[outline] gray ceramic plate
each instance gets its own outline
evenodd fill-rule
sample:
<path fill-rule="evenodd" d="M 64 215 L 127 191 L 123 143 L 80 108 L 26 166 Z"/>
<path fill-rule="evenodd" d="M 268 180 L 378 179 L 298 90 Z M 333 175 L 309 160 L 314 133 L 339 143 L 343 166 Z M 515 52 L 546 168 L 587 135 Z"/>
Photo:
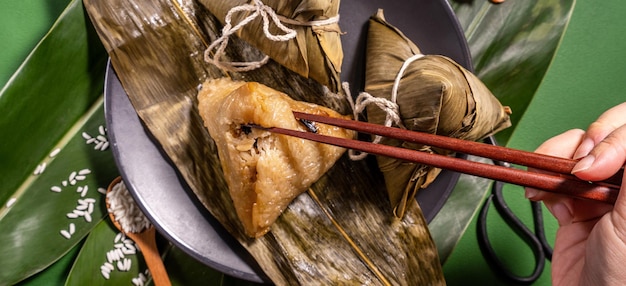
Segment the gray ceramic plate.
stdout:
<path fill-rule="evenodd" d="M 265 277 L 256 264 L 245 251 L 221 226 L 200 203 L 148 132 L 143 126 L 131 105 L 113 69 L 109 65 L 105 85 L 105 112 L 112 149 L 118 167 L 134 198 L 162 235 L 190 255 L 209 266 L 232 276 L 261 283 Z M 388 21 L 399 28 L 427 54 L 441 54 L 450 57 L 467 68 L 471 67 L 469 52 L 463 33 L 448 3 L 444 0 L 398 0 L 394 1 L 372 0 L 344 0 L 341 5 L 341 29 L 347 33 L 342 37 L 345 57 L 342 76 L 344 81 L 349 81 L 354 94 L 362 90 L 364 74 L 364 51 L 367 19 L 382 7 Z M 429 222 L 443 205 L 458 180 L 459 173 L 444 171 L 428 189 L 419 192 L 418 200 Z"/>

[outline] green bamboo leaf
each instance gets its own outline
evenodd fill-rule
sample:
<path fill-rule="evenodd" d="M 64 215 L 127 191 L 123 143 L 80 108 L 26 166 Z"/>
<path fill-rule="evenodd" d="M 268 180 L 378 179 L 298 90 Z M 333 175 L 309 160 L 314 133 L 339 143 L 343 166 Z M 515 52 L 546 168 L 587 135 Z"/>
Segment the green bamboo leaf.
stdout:
<path fill-rule="evenodd" d="M 40 272 L 17 284 L 21 286 L 37 286 L 60 285 L 64 284 L 66 278 L 83 244 L 81 243 L 72 248 L 69 252 L 53 264 L 44 270 Z"/>
<path fill-rule="evenodd" d="M 210 268 L 190 256 L 179 248 L 172 246 L 168 252 L 164 259 L 164 263 L 167 269 L 172 285 L 217 285 L 240 286 L 244 286 L 263 285 L 257 283 L 246 281 L 228 276 L 216 270 Z"/>
<path fill-rule="evenodd" d="M 513 126 L 498 133 L 496 137 L 500 143 L 506 143 L 534 95 L 550 64 L 572 13 L 575 0 L 523 1 L 511 0 L 499 5 L 492 4 L 488 1 L 450 1 L 468 40 L 473 59 L 475 72 L 504 105 L 512 106 L 513 112 L 511 118 Z M 491 186 L 492 181 L 463 174 L 445 205 L 429 225 L 434 240 L 438 247 L 440 258 L 443 263 L 452 252 L 480 206 Z"/>
<path fill-rule="evenodd" d="M 99 190 L 116 176 L 117 171 L 107 144 L 104 122 L 102 91 L 106 54 L 84 15 L 81 1 L 73 0 L 54 25 L 0 92 L 0 138 L 0 157 L 3 161 L 0 165 L 0 252 L 4 256 L 0 261 L 0 284 L 14 284 L 48 267 L 75 246 L 97 223 L 106 214 Z"/>
<path fill-rule="evenodd" d="M 500 100 L 505 105 L 509 106 L 514 110 L 511 119 L 514 126 L 519 122 L 551 63 L 568 23 L 575 4 L 575 0 L 560 0 L 530 1 L 512 0 L 496 5 L 483 1 L 450 1 L 468 40 L 474 64 L 475 71 L 478 76 Z M 505 145 L 515 128 L 510 128 L 499 133 L 496 137 L 501 144 Z"/>
<path fill-rule="evenodd" d="M 140 279 L 144 282 L 148 282 L 148 275 L 145 273 L 146 265 L 141 255 L 133 241 L 127 238 L 116 229 L 108 218 L 103 220 L 92 230 L 74 263 L 65 285 L 69 286 L 76 285 L 80 286 L 85 285 L 135 285 L 132 279 Z"/>
<path fill-rule="evenodd" d="M 436 243 L 441 262 L 444 263 L 450 255 L 466 230 L 470 222 L 478 210 L 487 194 L 493 181 L 486 179 L 464 174 L 462 174 L 447 201 L 440 211 L 429 224 L 431 235 Z M 469 160 L 485 163 L 488 163 L 488 160 L 473 156 L 469 156 Z"/>

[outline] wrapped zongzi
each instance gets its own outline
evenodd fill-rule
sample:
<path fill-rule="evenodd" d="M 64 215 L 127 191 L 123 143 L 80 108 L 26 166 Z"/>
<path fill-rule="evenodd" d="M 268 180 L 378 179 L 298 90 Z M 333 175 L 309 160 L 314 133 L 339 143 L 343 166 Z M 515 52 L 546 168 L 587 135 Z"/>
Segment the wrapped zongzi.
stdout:
<path fill-rule="evenodd" d="M 389 100 L 398 106 L 398 113 L 402 127 L 411 130 L 475 141 L 483 138 L 509 126 L 509 108 L 503 107 L 500 103 L 478 78 L 448 57 L 437 55 L 422 55 L 420 49 L 398 29 L 390 24 L 384 19 L 383 12 L 380 11 L 370 19 L 367 42 L 365 91 L 372 96 Z M 391 203 L 395 216 L 402 217 L 407 203 L 412 200 L 419 189 L 427 187 L 440 174 L 440 169 L 381 156 L 376 156 L 379 166 L 384 175 Z M 394 139 L 384 138 L 379 143 L 444 154 L 450 154 L 449 152 L 422 145 L 409 143 Z M 368 122 L 384 124 L 389 111 L 370 104 L 367 108 Z"/>
<path fill-rule="evenodd" d="M 341 31 L 338 24 L 339 0 L 304 0 L 296 1 L 274 0 L 254 1 L 242 0 L 221 1 L 207 0 L 199 0 L 203 5 L 224 24 L 231 29 L 222 30 L 227 33 L 231 32 L 252 45 L 283 66 L 307 78 L 311 78 L 329 87 L 331 91 L 338 91 L 340 84 L 339 75 L 343 58 L 343 54 L 340 37 Z M 209 50 L 209 54 L 216 51 Z M 222 59 L 213 59 L 220 62 Z"/>

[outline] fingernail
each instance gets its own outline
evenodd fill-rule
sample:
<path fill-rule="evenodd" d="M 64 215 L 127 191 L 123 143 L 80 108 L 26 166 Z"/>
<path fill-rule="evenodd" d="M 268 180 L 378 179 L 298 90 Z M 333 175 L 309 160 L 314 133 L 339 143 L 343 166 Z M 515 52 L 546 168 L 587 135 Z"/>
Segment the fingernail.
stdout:
<path fill-rule="evenodd" d="M 588 155 L 595 145 L 595 142 L 590 138 L 585 138 L 581 143 L 575 152 L 574 156 L 574 159 L 579 159 L 583 157 Z"/>
<path fill-rule="evenodd" d="M 559 223 L 559 225 L 566 225 L 571 223 L 573 217 L 568 207 L 563 203 L 557 203 L 553 205 L 551 209 L 552 213 L 555 217 Z"/>
<path fill-rule="evenodd" d="M 528 199 L 532 199 L 538 195 L 538 190 L 530 188 L 526 188 L 525 191 L 525 197 Z"/>
<path fill-rule="evenodd" d="M 588 155 L 584 157 L 583 157 L 573 168 L 571 172 L 572 174 L 589 169 L 593 164 L 595 160 L 596 159 L 594 155 Z"/>

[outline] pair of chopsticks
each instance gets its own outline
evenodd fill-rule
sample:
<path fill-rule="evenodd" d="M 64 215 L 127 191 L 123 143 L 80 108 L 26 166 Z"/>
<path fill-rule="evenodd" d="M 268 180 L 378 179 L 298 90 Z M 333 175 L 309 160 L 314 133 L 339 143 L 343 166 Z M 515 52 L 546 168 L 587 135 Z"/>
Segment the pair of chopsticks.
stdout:
<path fill-rule="evenodd" d="M 392 138 L 440 148 L 456 152 L 468 154 L 541 170 L 542 172 L 532 172 L 519 169 L 471 161 L 459 158 L 356 140 L 340 138 L 313 133 L 274 127 L 251 126 L 272 132 L 361 151 L 372 154 L 386 156 L 486 178 L 522 186 L 534 188 L 584 199 L 588 199 L 613 204 L 619 191 L 623 169 L 610 179 L 600 182 L 590 182 L 581 180 L 570 174 L 577 160 L 551 156 L 482 143 L 435 135 L 363 122 L 297 112 L 293 112 L 296 118 L 345 128 L 360 132 Z"/>

